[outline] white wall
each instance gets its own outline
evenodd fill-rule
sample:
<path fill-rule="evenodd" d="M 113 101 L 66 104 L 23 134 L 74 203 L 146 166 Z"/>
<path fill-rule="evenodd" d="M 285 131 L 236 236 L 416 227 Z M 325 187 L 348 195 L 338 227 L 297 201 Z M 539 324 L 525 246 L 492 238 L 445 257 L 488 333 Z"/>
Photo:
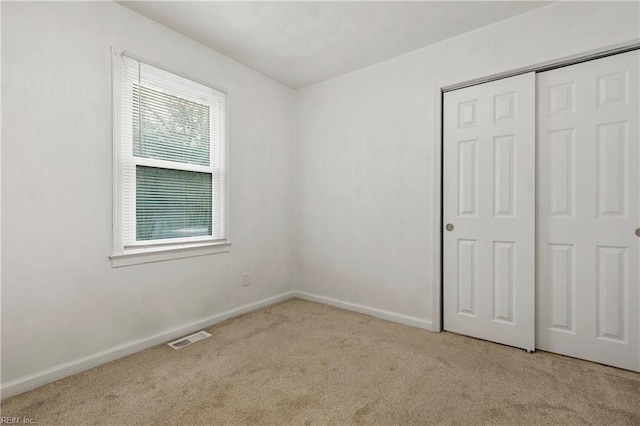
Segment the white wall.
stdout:
<path fill-rule="evenodd" d="M 50 3 L 2 3 L 2 380 L 3 386 L 51 368 L 241 306 L 290 291 L 293 287 L 294 229 L 294 143 L 296 92 L 240 64 L 116 4 L 108 2 Z M 111 252 L 112 172 L 110 44 L 229 92 L 229 196 L 230 238 L 234 242 L 229 253 L 112 269 L 108 256 Z M 241 272 L 252 272 L 252 286 L 241 288 Z"/>
<path fill-rule="evenodd" d="M 438 163 L 436 146 L 439 142 L 435 124 L 436 93 L 440 84 L 496 73 L 636 39 L 640 36 L 638 3 L 561 3 L 548 6 L 301 90 L 298 99 L 298 233 L 298 266 L 296 282 L 300 291 L 422 319 L 427 323 L 433 320 L 433 287 L 440 284 L 434 272 L 436 221 L 440 206 L 434 194 L 434 168 Z"/>

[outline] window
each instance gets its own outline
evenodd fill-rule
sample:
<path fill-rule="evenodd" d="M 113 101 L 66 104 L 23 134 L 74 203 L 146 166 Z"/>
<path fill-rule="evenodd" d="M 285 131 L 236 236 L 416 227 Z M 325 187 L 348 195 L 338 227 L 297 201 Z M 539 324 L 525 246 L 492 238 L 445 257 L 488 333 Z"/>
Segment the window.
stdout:
<path fill-rule="evenodd" d="M 225 94 L 209 87 L 120 54 L 114 51 L 114 112 L 115 156 L 114 253 L 111 257 L 115 266 L 203 254 L 207 254 L 207 248 L 227 245 L 225 224 Z"/>

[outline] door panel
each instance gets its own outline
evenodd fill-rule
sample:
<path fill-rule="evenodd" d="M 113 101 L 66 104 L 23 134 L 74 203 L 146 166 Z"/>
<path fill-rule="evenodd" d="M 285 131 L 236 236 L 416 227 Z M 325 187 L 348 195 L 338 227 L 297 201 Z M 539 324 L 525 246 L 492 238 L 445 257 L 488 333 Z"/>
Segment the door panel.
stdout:
<path fill-rule="evenodd" d="M 530 350 L 534 350 L 535 254 L 535 73 L 522 75 L 444 93 L 444 223 L 453 225 L 453 229 L 444 231 L 444 329 L 451 331 Z"/>
<path fill-rule="evenodd" d="M 538 216 L 537 239 L 538 280 L 537 289 L 537 348 L 629 369 L 640 371 L 640 319 L 638 307 L 640 303 L 640 239 L 633 233 L 640 225 L 639 125 L 638 92 L 640 53 L 634 51 L 556 69 L 538 74 Z"/>

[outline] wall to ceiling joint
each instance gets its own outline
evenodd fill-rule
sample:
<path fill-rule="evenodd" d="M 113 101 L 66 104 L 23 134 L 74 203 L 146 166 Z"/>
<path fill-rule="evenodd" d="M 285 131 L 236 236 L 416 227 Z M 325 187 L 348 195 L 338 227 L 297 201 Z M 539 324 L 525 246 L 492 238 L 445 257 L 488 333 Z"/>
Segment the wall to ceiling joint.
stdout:
<path fill-rule="evenodd" d="M 333 299 L 373 307 L 379 310 L 401 313 L 429 324 L 433 319 L 433 289 L 440 283 L 437 271 L 437 222 L 440 212 L 440 201 L 434 191 L 434 170 L 438 171 L 440 135 L 436 133 L 436 97 L 441 86 L 532 65 L 637 39 L 640 35 L 638 2 L 561 2 L 529 12 L 298 91 L 297 150 L 298 180 L 296 184 L 298 216 L 297 245 L 297 283 L 300 290 Z"/>
<path fill-rule="evenodd" d="M 2 386 L 53 370 L 132 345 L 149 338 L 245 305 L 289 292 L 293 286 L 294 238 L 294 148 L 295 92 L 270 78 L 113 2 L 2 3 Z M 229 127 L 229 234 L 232 244 L 230 253 L 118 268 L 111 268 L 112 214 L 111 45 L 228 92 Z M 242 288 L 242 273 L 251 272 L 252 285 Z"/>

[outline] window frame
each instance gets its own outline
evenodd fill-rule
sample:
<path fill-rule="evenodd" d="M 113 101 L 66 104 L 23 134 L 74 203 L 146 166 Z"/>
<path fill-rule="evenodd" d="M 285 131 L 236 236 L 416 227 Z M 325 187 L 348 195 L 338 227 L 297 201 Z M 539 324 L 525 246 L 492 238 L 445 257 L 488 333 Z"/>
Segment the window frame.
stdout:
<path fill-rule="evenodd" d="M 117 48 L 111 46 L 112 84 L 113 180 L 113 246 L 111 255 L 112 267 L 117 267 L 225 252 L 230 250 L 228 211 L 228 100 L 226 91 L 218 89 L 207 83 L 203 83 L 197 80 L 159 65 Z M 122 84 L 123 56 L 202 85 L 221 93 L 224 97 L 223 112 L 224 116 L 222 144 L 224 149 L 221 170 L 217 169 L 211 160 L 209 166 L 204 166 L 154 159 L 143 158 L 127 155 L 123 151 L 122 113 L 123 88 Z M 126 225 L 124 221 L 125 196 L 123 179 L 125 167 L 137 167 L 135 165 L 210 173 L 212 181 L 212 204 L 215 199 L 216 178 L 224 178 L 224 206 L 219 218 L 223 223 L 222 230 L 223 238 L 216 239 L 214 235 L 140 241 L 125 244 L 124 234 Z M 215 221 L 217 209 L 212 205 L 212 226 Z M 213 155 L 213 147 L 210 146 L 210 159 Z M 132 200 L 135 204 L 135 190 Z"/>

